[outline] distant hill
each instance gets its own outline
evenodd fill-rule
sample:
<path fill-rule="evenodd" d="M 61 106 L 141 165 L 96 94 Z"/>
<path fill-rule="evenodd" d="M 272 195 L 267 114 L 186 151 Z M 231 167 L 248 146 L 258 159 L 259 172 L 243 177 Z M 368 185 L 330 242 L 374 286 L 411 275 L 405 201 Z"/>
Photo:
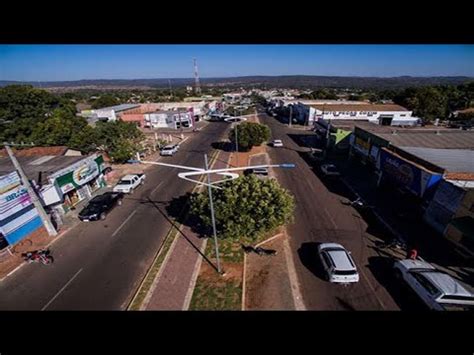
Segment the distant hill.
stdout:
<path fill-rule="evenodd" d="M 265 86 L 271 88 L 314 88 L 318 87 L 376 89 L 397 89 L 414 86 L 437 85 L 457 85 L 474 80 L 473 77 L 458 76 L 448 77 L 413 77 L 409 76 L 391 77 L 354 77 L 320 76 L 292 75 L 290 76 L 250 76 L 223 78 L 200 78 L 201 84 L 207 86 L 248 87 Z M 29 82 L 13 81 L 0 81 L 0 87 L 15 84 L 27 84 L 48 89 L 57 89 L 61 88 L 78 89 L 128 89 L 135 88 L 139 89 L 162 88 L 167 88 L 170 80 L 172 87 L 191 85 L 195 82 L 193 78 L 185 78 L 175 79 L 114 79 L 108 80 L 102 79 L 70 81 Z"/>

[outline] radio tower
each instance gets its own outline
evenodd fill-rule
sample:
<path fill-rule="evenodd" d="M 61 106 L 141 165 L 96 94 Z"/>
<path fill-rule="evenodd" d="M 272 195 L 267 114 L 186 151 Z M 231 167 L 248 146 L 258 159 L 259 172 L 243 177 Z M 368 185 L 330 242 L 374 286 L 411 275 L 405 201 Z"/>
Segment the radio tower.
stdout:
<path fill-rule="evenodd" d="M 201 92 L 200 84 L 199 79 L 197 63 L 196 59 L 194 57 L 194 67 L 195 85 L 195 91 L 198 96 Z"/>

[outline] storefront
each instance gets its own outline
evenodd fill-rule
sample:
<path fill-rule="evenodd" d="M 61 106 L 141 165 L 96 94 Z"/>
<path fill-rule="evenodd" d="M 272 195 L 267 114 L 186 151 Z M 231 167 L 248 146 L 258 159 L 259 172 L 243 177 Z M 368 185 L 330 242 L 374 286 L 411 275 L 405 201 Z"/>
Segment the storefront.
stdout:
<path fill-rule="evenodd" d="M 106 183 L 103 177 L 104 161 L 103 157 L 101 156 L 92 156 L 82 160 L 73 165 L 54 174 L 50 178 L 54 179 L 56 184 L 63 195 L 61 206 L 62 211 L 59 212 L 66 213 L 73 208 L 79 203 L 85 199 L 91 197 L 92 194 L 99 189 L 106 186 Z"/>
<path fill-rule="evenodd" d="M 432 197 L 437 186 L 442 179 L 442 174 L 431 171 L 418 164 L 412 162 L 385 148 L 381 148 L 378 156 L 377 167 L 381 174 L 380 184 L 381 180 L 389 183 L 398 188 L 402 191 L 406 191 L 410 193 L 418 199 L 428 199 Z"/>

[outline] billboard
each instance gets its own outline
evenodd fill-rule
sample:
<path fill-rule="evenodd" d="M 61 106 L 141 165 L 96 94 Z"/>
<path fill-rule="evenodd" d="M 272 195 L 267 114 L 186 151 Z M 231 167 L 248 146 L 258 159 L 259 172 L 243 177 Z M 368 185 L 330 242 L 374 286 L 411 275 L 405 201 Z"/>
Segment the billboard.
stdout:
<path fill-rule="evenodd" d="M 30 233 L 38 228 L 42 225 L 38 212 L 34 206 L 26 188 L 22 185 L 18 174 L 16 171 L 0 177 L 0 231 L 5 237 L 9 244 L 13 244 L 25 237 Z"/>
<path fill-rule="evenodd" d="M 421 167 L 386 150 L 382 149 L 379 156 L 379 165 L 382 172 L 383 176 L 395 183 L 405 188 L 414 194 L 419 197 L 423 197 L 432 192 L 442 178 L 442 175 L 437 173 L 431 172 L 422 168 Z"/>

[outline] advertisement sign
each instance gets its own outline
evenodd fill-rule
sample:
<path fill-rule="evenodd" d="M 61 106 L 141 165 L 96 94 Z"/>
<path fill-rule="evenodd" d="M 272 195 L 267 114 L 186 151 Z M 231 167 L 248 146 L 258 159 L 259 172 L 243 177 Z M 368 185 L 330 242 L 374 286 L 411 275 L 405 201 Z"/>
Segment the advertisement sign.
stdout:
<path fill-rule="evenodd" d="M 73 170 L 70 171 L 61 176 L 56 179 L 58 185 L 63 193 L 66 193 L 85 184 L 93 179 L 98 176 L 101 170 L 100 165 L 99 158 L 104 158 L 100 157 L 94 160 L 88 160 L 82 163 L 78 166 L 74 166 Z"/>
<path fill-rule="evenodd" d="M 421 198 L 429 188 L 430 189 L 436 185 L 441 179 L 442 175 L 427 171 L 418 166 L 383 149 L 380 152 L 380 169 L 384 176 L 397 184 L 402 186 Z"/>
<path fill-rule="evenodd" d="M 0 178 L 0 231 L 5 237 L 9 244 L 13 244 L 25 237 L 31 232 L 41 226 L 41 220 L 38 224 L 36 220 L 40 217 L 32 202 L 31 198 L 26 189 L 21 183 L 20 178 L 16 171 L 1 177 Z"/>
<path fill-rule="evenodd" d="M 32 202 L 26 188 L 21 185 L 19 176 L 16 171 L 7 175 L 0 177 L 0 220 L 4 220 L 16 213 L 24 209 L 32 204 Z"/>

